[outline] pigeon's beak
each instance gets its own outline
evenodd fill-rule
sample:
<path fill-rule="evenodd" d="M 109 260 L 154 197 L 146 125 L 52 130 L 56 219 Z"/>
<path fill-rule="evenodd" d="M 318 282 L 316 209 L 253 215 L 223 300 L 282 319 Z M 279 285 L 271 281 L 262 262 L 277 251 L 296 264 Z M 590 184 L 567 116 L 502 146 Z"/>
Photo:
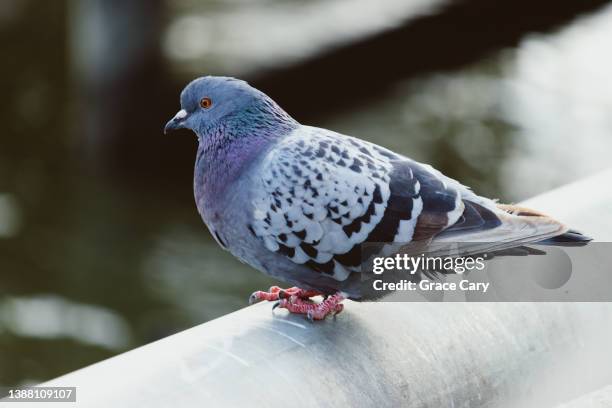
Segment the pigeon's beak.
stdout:
<path fill-rule="evenodd" d="M 185 109 L 181 109 L 171 120 L 169 120 L 165 126 L 164 130 L 164 134 L 166 134 L 171 131 L 182 128 L 184 128 L 184 122 L 187 116 L 187 112 Z"/>

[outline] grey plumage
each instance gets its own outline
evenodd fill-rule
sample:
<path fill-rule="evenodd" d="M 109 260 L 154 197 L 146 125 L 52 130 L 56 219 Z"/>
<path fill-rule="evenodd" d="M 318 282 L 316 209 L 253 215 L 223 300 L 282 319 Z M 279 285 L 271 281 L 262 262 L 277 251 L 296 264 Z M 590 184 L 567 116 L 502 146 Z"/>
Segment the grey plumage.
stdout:
<path fill-rule="evenodd" d="M 432 168 L 374 144 L 328 130 L 300 125 L 264 94 L 239 81 L 226 78 L 205 77 L 192 82 L 182 94 L 182 113 L 169 122 L 166 128 L 187 127 L 195 131 L 199 140 L 198 159 L 196 163 L 194 185 L 197 206 L 203 219 L 217 241 L 241 260 L 266 273 L 295 285 L 329 294 L 341 291 L 356 299 L 361 296 L 359 285 L 360 245 L 366 242 L 437 242 L 466 241 L 487 244 L 477 250 L 496 250 L 554 238 L 569 232 L 566 226 L 542 214 L 515 212 L 512 206 L 500 206 L 495 201 L 477 195 L 465 186 Z M 213 108 L 199 109 L 197 100 L 204 97 L 211 98 Z"/>

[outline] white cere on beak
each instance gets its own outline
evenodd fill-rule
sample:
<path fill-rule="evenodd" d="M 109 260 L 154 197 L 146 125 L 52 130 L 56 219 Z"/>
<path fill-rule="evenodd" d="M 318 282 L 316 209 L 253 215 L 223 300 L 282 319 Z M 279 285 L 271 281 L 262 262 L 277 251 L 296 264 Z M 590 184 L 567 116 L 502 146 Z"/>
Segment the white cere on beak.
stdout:
<path fill-rule="evenodd" d="M 183 109 L 178 112 L 177 113 L 174 118 L 178 120 L 180 120 L 186 117 L 187 115 L 187 111 L 184 109 Z"/>

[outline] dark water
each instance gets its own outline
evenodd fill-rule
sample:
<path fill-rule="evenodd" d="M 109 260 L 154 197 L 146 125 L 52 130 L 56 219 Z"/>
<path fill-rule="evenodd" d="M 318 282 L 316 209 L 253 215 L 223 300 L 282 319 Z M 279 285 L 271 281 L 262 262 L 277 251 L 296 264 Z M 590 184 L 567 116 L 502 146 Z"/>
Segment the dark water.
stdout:
<path fill-rule="evenodd" d="M 158 179 L 159 170 L 127 180 L 88 168 L 80 156 L 81 126 L 75 116 L 78 92 L 70 62 L 68 34 L 69 10 L 65 4 L 9 1 L 0 7 L 0 43 L 4 57 L 0 70 L 2 78 L 0 153 L 0 385 L 43 381 L 243 307 L 252 291 L 270 286 L 274 281 L 246 267 L 217 247 L 198 217 L 193 201 L 189 173 Z M 460 71 L 431 74 L 402 83 L 385 100 L 365 101 L 359 109 L 334 115 L 317 125 L 368 139 L 432 165 L 473 187 L 479 193 L 514 202 L 607 167 L 612 133 L 612 88 L 608 79 L 612 61 L 606 47 L 612 37 L 612 10 L 605 9 L 550 35 L 526 38 L 517 49 L 506 49 Z M 169 55 L 168 63 L 176 81 L 187 82 L 193 75 L 178 55 Z M 191 164 L 196 144 L 180 159 Z M 162 138 L 161 130 L 150 138 Z"/>

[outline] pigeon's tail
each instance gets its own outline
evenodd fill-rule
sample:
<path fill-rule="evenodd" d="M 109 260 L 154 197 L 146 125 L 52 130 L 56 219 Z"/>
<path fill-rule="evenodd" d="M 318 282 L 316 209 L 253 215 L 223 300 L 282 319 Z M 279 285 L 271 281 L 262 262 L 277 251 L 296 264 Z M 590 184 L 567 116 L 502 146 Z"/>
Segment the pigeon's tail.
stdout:
<path fill-rule="evenodd" d="M 561 223 L 546 215 L 537 211 L 519 206 L 511 205 L 498 204 L 498 207 L 510 214 L 520 217 L 529 217 L 533 220 L 541 219 L 543 221 L 548 224 L 555 223 L 562 227 L 557 235 L 551 236 L 545 239 L 534 242 L 538 244 L 560 246 L 584 246 L 593 239 L 575 230 L 570 229 L 566 227 Z"/>
<path fill-rule="evenodd" d="M 592 238 L 574 230 L 570 230 L 565 233 L 542 241 L 538 242 L 538 244 L 550 245 L 559 246 L 583 246 L 589 243 L 592 239 Z"/>

